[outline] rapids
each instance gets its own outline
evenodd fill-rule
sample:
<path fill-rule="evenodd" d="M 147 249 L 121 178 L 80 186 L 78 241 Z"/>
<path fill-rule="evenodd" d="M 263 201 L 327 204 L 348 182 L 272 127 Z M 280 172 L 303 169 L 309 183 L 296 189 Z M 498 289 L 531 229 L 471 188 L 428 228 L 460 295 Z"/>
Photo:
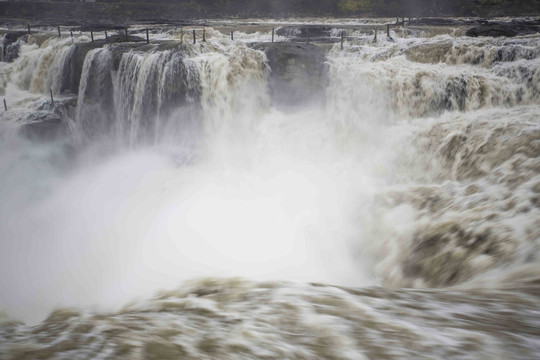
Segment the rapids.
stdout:
<path fill-rule="evenodd" d="M 18 56 L 0 64 L 0 90 L 9 105 L 0 118 L 0 358 L 5 359 L 124 359 L 247 359 L 534 358 L 540 350 L 540 35 L 527 35 L 511 39 L 465 38 L 461 28 L 394 28 L 391 39 L 350 29 L 342 51 L 338 42 L 271 48 L 268 27 L 236 33 L 234 42 L 218 25 L 206 29 L 207 42 L 180 44 L 177 27 L 155 27 L 151 43 L 90 41 L 86 35 L 59 38 L 47 31 L 18 38 Z M 328 19 L 333 35 L 340 34 L 339 23 Z M 287 100 L 286 92 L 304 95 Z"/>

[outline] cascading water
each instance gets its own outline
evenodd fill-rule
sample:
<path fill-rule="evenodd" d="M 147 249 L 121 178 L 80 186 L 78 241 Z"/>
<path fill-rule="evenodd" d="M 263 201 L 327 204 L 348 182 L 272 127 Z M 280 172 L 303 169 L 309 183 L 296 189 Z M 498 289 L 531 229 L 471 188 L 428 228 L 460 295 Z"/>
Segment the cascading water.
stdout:
<path fill-rule="evenodd" d="M 89 52 L 82 71 L 81 82 L 78 93 L 77 110 L 76 118 L 81 138 L 104 134 L 112 130 L 114 115 L 112 72 L 112 53 L 107 49 L 96 49 Z"/>
<path fill-rule="evenodd" d="M 0 68 L 3 90 L 19 104 L 0 121 L 0 239 L 0 303 L 7 312 L 0 320 L 0 354 L 2 358 L 147 358 L 248 359 L 481 358 L 533 358 L 540 350 L 539 330 L 540 150 L 539 36 L 524 36 L 511 41 L 443 36 L 428 37 L 372 41 L 371 37 L 329 48 L 321 65 L 325 90 L 324 101 L 282 106 L 273 84 L 305 87 L 294 75 L 314 68 L 310 56 L 285 58 L 281 72 L 271 68 L 264 51 L 257 50 L 258 35 L 239 34 L 240 43 L 208 28 L 207 42 L 189 45 L 170 40 L 156 44 L 130 43 L 87 45 L 82 38 L 21 43 L 19 58 Z M 55 110 L 72 136 L 49 142 L 30 142 L 19 127 L 29 125 L 28 110 L 51 111 L 45 98 L 50 87 L 68 105 L 73 80 L 80 78 L 75 110 Z M 163 291 L 148 301 L 136 300 L 160 289 L 169 289 L 188 279 L 179 289 Z M 23 325 L 10 317 L 23 319 L 37 326 Z M 289 51 L 312 51 L 308 45 Z"/>
<path fill-rule="evenodd" d="M 114 92 L 115 107 L 118 126 L 121 134 L 126 134 L 132 142 L 140 141 L 142 137 L 146 137 L 153 142 L 161 140 L 165 132 L 171 128 L 167 126 L 173 111 L 182 106 L 187 107 L 196 100 L 198 80 L 190 60 L 185 57 L 180 47 L 175 49 L 145 53 L 131 52 L 123 55 L 119 65 L 118 74 L 115 80 L 116 88 Z"/>

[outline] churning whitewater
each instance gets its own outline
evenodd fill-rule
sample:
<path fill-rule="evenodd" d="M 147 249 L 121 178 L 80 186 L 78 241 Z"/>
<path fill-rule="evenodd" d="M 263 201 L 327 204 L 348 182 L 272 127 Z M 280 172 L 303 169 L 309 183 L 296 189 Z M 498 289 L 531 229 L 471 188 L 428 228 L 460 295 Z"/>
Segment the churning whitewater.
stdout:
<path fill-rule="evenodd" d="M 91 41 L 87 36 L 59 37 L 44 30 L 5 44 L 0 71 L 0 87 L 9 107 L 0 118 L 0 358 L 5 359 L 384 359 L 389 358 L 532 359 L 540 352 L 540 35 L 511 38 L 466 38 L 461 28 L 394 28 L 390 37 L 348 27 L 343 50 L 338 42 L 302 43 L 290 41 L 300 30 L 278 32 L 272 44 L 268 28 L 236 33 L 234 41 L 217 27 L 205 29 L 206 42 L 179 43 L 185 28 L 155 27 L 150 45 L 131 35 L 126 43 L 121 34 Z M 343 29 L 334 23 L 329 35 L 337 41 Z"/>

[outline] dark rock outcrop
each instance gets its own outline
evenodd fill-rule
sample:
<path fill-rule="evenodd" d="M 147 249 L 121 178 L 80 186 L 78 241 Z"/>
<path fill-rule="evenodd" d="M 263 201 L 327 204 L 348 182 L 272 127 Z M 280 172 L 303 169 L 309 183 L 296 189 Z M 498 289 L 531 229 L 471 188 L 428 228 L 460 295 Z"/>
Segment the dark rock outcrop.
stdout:
<path fill-rule="evenodd" d="M 23 31 L 16 31 L 12 32 L 5 33 L 2 41 L 2 47 L 3 51 L 2 56 L 2 61 L 7 62 L 11 62 L 15 60 L 19 55 L 20 45 L 18 41 L 21 37 L 25 36 L 27 33 Z"/>
<path fill-rule="evenodd" d="M 112 69 L 116 72 L 119 68 L 120 62 L 124 53 L 134 50 L 140 49 L 144 52 L 144 48 L 153 48 L 155 44 L 147 45 L 146 42 L 116 42 L 110 49 L 113 55 L 113 65 Z"/>
<path fill-rule="evenodd" d="M 271 72 L 269 84 L 273 100 L 278 104 L 290 106 L 300 104 L 322 98 L 324 86 L 326 82 L 327 69 L 325 64 L 326 58 L 324 50 L 313 44 L 285 43 L 261 43 L 254 45 L 254 48 L 265 52 Z"/>
<path fill-rule="evenodd" d="M 64 120 L 68 118 L 75 119 L 75 112 L 77 105 L 77 97 L 72 97 L 57 99 L 55 99 L 54 102 L 47 101 L 37 108 L 38 111 L 46 111 L 51 112 L 59 116 Z"/>
<path fill-rule="evenodd" d="M 493 22 L 482 24 L 467 30 L 466 35 L 472 37 L 484 36 L 495 37 L 512 37 L 520 35 L 527 35 L 540 32 L 540 21 L 513 21 L 511 22 Z"/>
<path fill-rule="evenodd" d="M 27 32 L 25 31 L 14 31 L 4 34 L 3 41 L 3 45 L 9 45 L 15 42 L 21 37 L 27 35 Z"/>
<path fill-rule="evenodd" d="M 30 113 L 25 117 L 25 124 L 21 126 L 19 131 L 21 135 L 32 141 L 45 142 L 60 140 L 68 137 L 69 133 L 67 122 L 69 118 L 74 119 L 77 102 L 77 97 L 68 97 L 70 98 L 55 99 L 54 102 L 47 101 L 42 104 L 37 110 Z"/>
<path fill-rule="evenodd" d="M 472 37 L 484 36 L 497 37 L 512 37 L 516 36 L 520 33 L 511 27 L 504 24 L 496 24 L 492 23 L 490 24 L 484 24 L 467 30 L 466 35 Z"/>
<path fill-rule="evenodd" d="M 31 113 L 26 124 L 22 125 L 20 129 L 20 134 L 30 140 L 43 142 L 59 140 L 68 136 L 68 128 L 59 115 L 49 111 L 36 111 Z"/>
<path fill-rule="evenodd" d="M 11 44 L 3 47 L 2 61 L 6 62 L 12 62 L 19 57 L 20 45 L 19 41 L 15 43 Z"/>
<path fill-rule="evenodd" d="M 486 22 L 479 19 L 474 19 L 470 20 L 445 18 L 430 17 L 428 18 L 423 18 L 411 19 L 408 22 L 406 18 L 406 24 L 410 25 L 423 26 L 455 26 L 472 25 L 476 25 Z"/>
<path fill-rule="evenodd" d="M 308 36 L 313 37 L 325 37 L 329 36 L 331 31 L 332 31 L 333 27 L 329 26 L 319 25 L 293 25 L 281 27 L 276 30 L 276 34 L 281 36 L 292 37 L 299 37 L 304 38 Z"/>
<path fill-rule="evenodd" d="M 107 41 L 103 39 L 97 40 L 93 42 L 80 43 L 76 43 L 72 45 L 68 59 L 66 59 L 66 63 L 62 77 L 60 89 L 62 94 L 76 94 L 78 91 L 85 58 L 88 52 L 94 49 L 101 48 L 110 43 L 119 43 L 126 42 L 126 38 L 125 35 L 113 35 L 108 37 Z M 137 36 L 128 35 L 127 44 L 134 43 L 141 43 L 145 40 Z"/>
<path fill-rule="evenodd" d="M 76 43 L 71 46 L 70 53 L 67 59 L 62 76 L 60 89 L 61 93 L 66 93 L 77 94 L 79 87 L 80 80 L 85 58 L 87 53 L 92 50 L 103 46 L 103 41 L 95 41 L 97 42 Z"/>
<path fill-rule="evenodd" d="M 276 32 L 277 35 L 286 37 L 290 39 L 290 41 L 297 42 L 306 42 L 308 41 L 318 43 L 329 43 L 338 41 L 339 37 L 335 34 L 339 34 L 339 31 L 343 31 L 345 29 L 340 27 L 321 25 L 293 25 L 289 26 L 285 26 L 277 29 Z"/>

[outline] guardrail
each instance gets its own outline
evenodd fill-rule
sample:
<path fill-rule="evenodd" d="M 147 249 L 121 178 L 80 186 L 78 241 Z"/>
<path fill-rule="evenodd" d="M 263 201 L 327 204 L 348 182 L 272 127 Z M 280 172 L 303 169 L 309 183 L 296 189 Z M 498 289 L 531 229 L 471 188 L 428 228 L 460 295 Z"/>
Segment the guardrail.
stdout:
<path fill-rule="evenodd" d="M 145 35 L 146 44 L 151 44 L 150 33 L 151 28 L 135 29 L 130 30 L 127 27 L 123 29 L 125 41 L 128 42 L 130 34 L 139 34 L 141 33 Z M 402 19 L 396 18 L 396 23 L 390 23 L 379 25 L 386 28 L 386 34 L 388 38 L 391 38 L 390 32 L 391 26 L 400 26 L 404 27 L 406 23 L 404 16 Z M 202 42 L 206 42 L 206 26 L 200 30 L 192 29 L 192 40 L 193 44 L 197 44 L 197 31 L 199 31 Z M 340 34 L 339 41 L 341 44 L 341 48 L 343 48 L 343 43 L 346 38 L 346 30 L 342 30 Z M 309 29 L 309 25 L 307 25 L 305 33 L 305 42 L 309 43 L 311 39 Z M 81 31 L 81 34 L 85 32 L 90 33 L 91 42 L 96 40 L 94 36 L 97 31 L 91 30 L 86 31 Z M 105 41 L 109 43 L 109 31 L 113 29 L 104 29 Z M 271 37 L 271 42 L 275 42 L 275 32 L 276 28 L 272 26 Z M 180 27 L 180 42 L 184 43 L 184 29 Z M 57 26 L 58 37 L 62 37 L 62 31 L 61 26 Z M 377 40 L 378 26 L 376 26 L 374 32 L 374 40 Z M 31 35 L 31 24 L 27 24 L 27 33 Z M 230 37 L 234 42 L 234 29 L 230 33 Z M 69 31 L 70 36 L 73 37 L 73 31 L 71 28 Z M 352 28 L 354 30 L 362 26 L 356 26 Z M 370 29 L 374 27 L 369 24 Z M 122 29 L 115 28 L 117 31 Z M 412 21 L 409 17 L 409 23 Z"/>

